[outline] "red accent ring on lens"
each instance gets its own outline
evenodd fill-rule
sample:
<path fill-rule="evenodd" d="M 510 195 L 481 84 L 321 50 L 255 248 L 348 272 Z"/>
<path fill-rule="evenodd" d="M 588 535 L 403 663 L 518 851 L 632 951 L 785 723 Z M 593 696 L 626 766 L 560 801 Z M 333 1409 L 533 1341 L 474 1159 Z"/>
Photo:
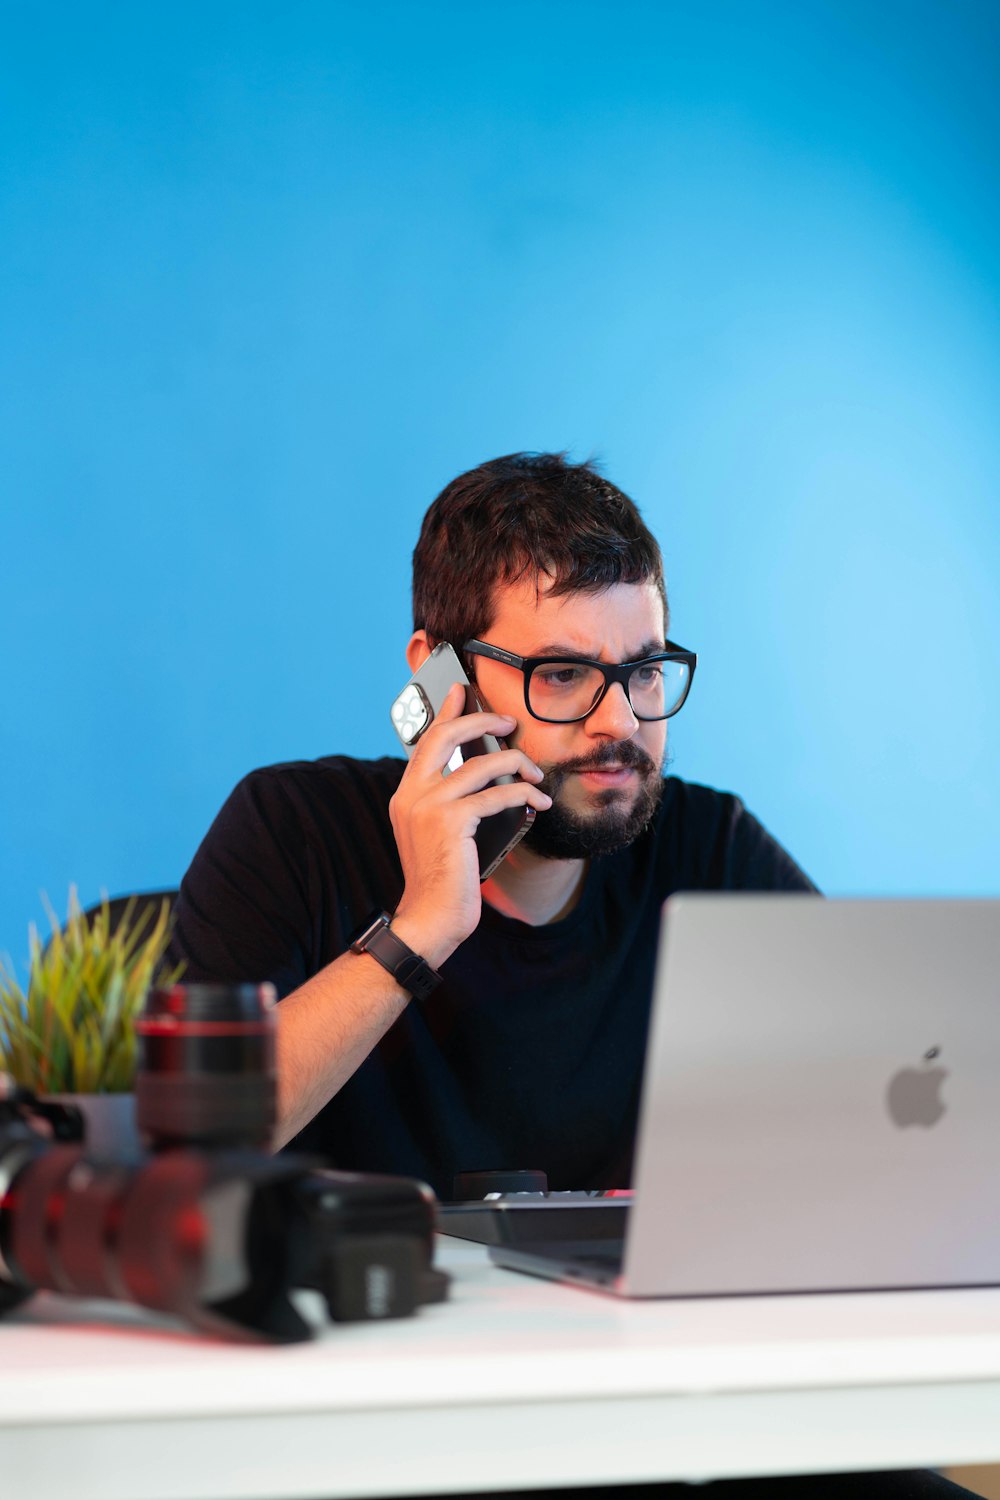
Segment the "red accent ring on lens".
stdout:
<path fill-rule="evenodd" d="M 144 1019 L 135 1021 L 135 1031 L 141 1035 L 161 1035 L 174 1037 L 223 1035 L 252 1037 L 257 1036 L 271 1036 L 274 1030 L 270 1024 L 262 1025 L 258 1020 L 250 1021 L 213 1022 L 193 1021 L 167 1017 L 160 1019 Z"/>

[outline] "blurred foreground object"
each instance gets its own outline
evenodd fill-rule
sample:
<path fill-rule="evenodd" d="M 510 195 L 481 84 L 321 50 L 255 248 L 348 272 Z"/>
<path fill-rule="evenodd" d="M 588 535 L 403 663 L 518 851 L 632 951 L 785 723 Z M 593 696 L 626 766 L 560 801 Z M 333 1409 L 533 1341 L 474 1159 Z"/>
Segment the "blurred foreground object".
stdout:
<path fill-rule="evenodd" d="M 0 1315 L 39 1289 L 130 1301 L 179 1316 L 205 1331 L 237 1338 L 292 1342 L 308 1339 L 313 1329 L 291 1297 L 301 1289 L 321 1292 L 329 1318 L 340 1321 L 401 1317 L 447 1294 L 447 1277 L 431 1268 L 435 1198 L 429 1187 L 410 1179 L 328 1171 L 309 1158 L 264 1154 L 275 1124 L 274 991 L 270 985 L 174 985 L 153 991 L 136 1029 L 142 1039 L 137 1084 L 138 1121 L 149 1155 L 137 1161 L 87 1154 L 81 1111 L 53 1100 L 44 1100 L 0 1074 Z"/>
<path fill-rule="evenodd" d="M 130 898 L 122 912 L 115 911 L 106 897 L 91 914 L 81 911 L 75 889 L 71 889 L 65 925 L 49 910 L 52 932 L 44 945 L 34 925 L 29 930 L 30 959 L 27 986 L 22 990 L 12 970 L 0 960 L 0 1069 L 25 1088 L 47 1095 L 129 1092 L 133 1087 L 136 1064 L 135 1023 L 153 983 L 159 978 L 170 984 L 181 972 L 159 974 L 170 936 L 170 901 L 141 903 L 138 897 Z"/>

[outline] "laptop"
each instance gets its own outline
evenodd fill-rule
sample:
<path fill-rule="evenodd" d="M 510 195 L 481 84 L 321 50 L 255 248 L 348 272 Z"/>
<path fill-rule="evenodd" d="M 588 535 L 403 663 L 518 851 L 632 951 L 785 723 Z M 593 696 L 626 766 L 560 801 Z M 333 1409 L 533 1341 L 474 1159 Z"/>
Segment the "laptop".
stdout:
<path fill-rule="evenodd" d="M 518 1244 L 512 1231 L 488 1252 L 499 1265 L 631 1297 L 681 1297 L 982 1286 L 1000 1284 L 1000 900 L 823 899 L 815 895 L 721 894 L 675 895 L 664 906 L 639 1119 L 633 1198 L 620 1241 L 559 1233 Z"/>

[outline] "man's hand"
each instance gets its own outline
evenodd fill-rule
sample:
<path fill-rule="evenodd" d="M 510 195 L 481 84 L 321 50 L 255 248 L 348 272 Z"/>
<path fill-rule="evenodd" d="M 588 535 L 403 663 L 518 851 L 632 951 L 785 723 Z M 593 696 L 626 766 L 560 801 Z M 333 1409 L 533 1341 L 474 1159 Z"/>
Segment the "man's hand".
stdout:
<path fill-rule="evenodd" d="M 393 921 L 393 930 L 434 967 L 444 961 L 477 926 L 481 913 L 479 862 L 474 836 L 482 819 L 508 808 L 528 805 L 542 812 L 551 805 L 551 798 L 535 786 L 544 774 L 521 750 L 508 749 L 495 754 L 473 756 L 449 775 L 443 773 L 458 747 L 487 733 L 502 737 L 517 727 L 513 718 L 488 712 L 464 713 L 465 688 L 457 683 L 450 689 L 436 718 L 420 738 L 388 808 L 406 884 Z M 511 784 L 490 785 L 497 777 L 507 774 L 520 778 Z"/>

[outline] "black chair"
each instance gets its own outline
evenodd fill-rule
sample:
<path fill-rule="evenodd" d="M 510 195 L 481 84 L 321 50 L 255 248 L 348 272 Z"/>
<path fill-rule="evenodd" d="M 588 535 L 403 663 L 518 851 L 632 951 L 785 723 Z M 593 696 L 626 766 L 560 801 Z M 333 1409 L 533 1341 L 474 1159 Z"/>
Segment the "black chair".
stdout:
<path fill-rule="evenodd" d="M 153 891 L 141 892 L 112 898 L 107 903 L 110 916 L 110 932 L 116 931 L 130 903 L 134 901 L 134 918 L 138 920 L 148 908 L 153 907 L 152 912 L 146 918 L 144 931 L 151 931 L 158 916 L 163 902 L 167 900 L 171 916 L 179 894 L 177 889 L 165 889 Z M 84 914 L 89 920 L 102 910 L 104 902 L 98 902 L 84 910 Z"/>

